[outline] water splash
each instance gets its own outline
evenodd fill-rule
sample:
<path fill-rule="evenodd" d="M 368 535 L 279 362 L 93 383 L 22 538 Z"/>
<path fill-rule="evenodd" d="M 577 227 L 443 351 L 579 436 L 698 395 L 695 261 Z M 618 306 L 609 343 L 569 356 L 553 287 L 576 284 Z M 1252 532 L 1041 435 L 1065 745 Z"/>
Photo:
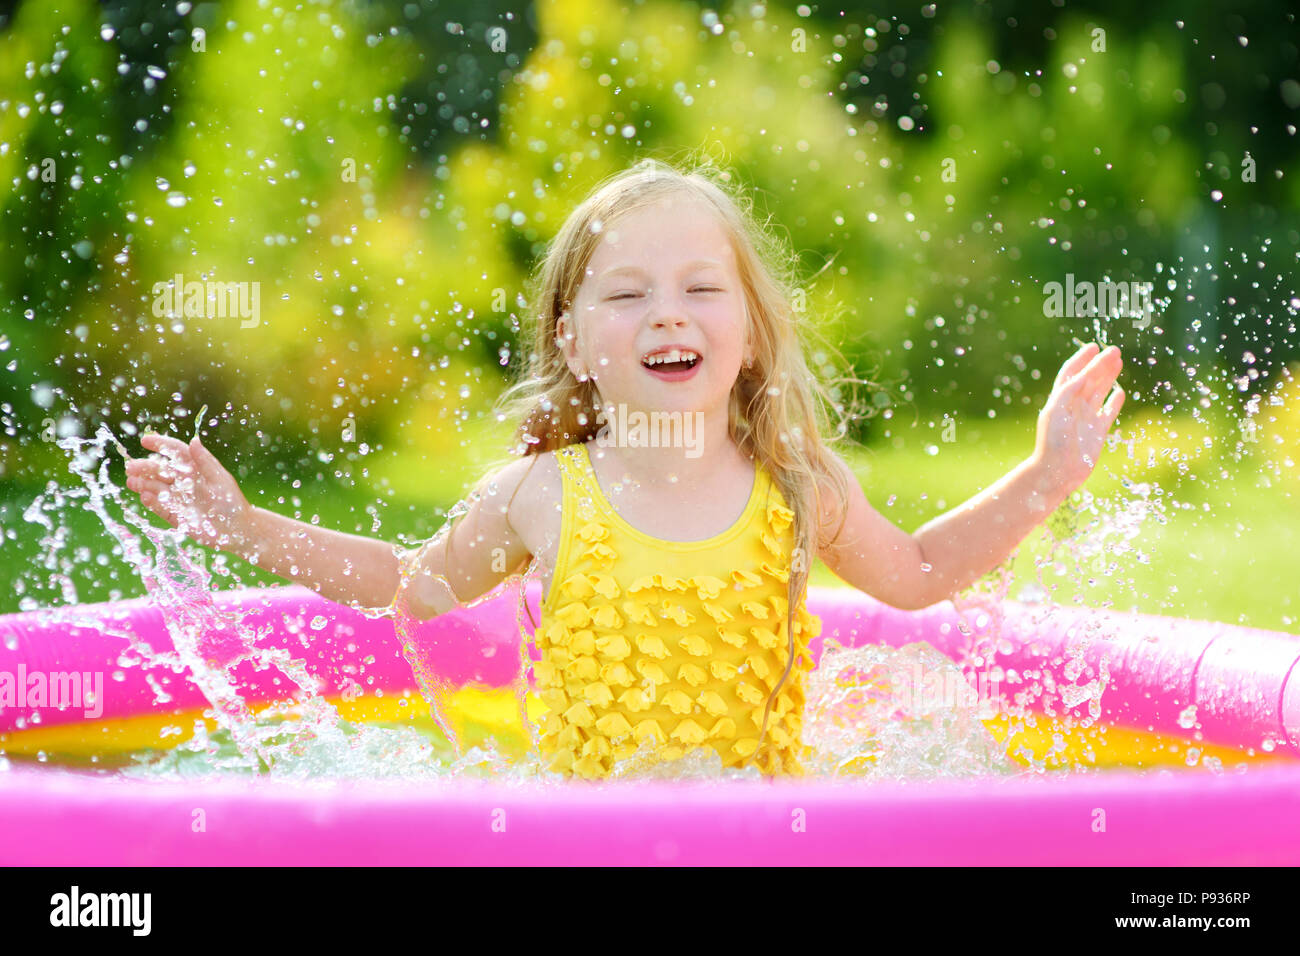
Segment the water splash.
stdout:
<path fill-rule="evenodd" d="M 48 528 L 49 564 L 64 540 L 46 512 L 57 512 L 75 499 L 98 517 L 161 611 L 174 649 L 161 653 L 120 630 L 107 631 L 104 622 L 76 609 L 76 592 L 68 580 L 63 593 L 71 606 L 48 612 L 49 620 L 71 620 L 128 638 L 129 650 L 118 660 L 119 666 L 187 671 L 209 704 L 217 729 L 210 734 L 200 721 L 192 738 L 162 758 L 150 773 L 257 771 L 296 776 L 401 774 L 429 764 L 433 747 L 410 728 L 381 728 L 344 722 L 304 663 L 284 649 L 258 647 L 260 636 L 235 613 L 218 609 L 210 575 L 201 558 L 182 547 L 186 535 L 172 528 L 157 528 L 121 500 L 120 490 L 108 476 L 107 442 L 122 447 L 106 426 L 101 425 L 93 439 L 64 438 L 57 444 L 71 453 L 70 470 L 83 482 L 80 488 L 53 491 L 51 502 L 41 496 L 27 510 L 28 517 Z M 279 674 L 293 691 L 284 699 L 255 710 L 234 672 L 243 663 Z M 157 682 L 150 680 L 160 703 L 170 698 Z"/>
<path fill-rule="evenodd" d="M 809 675 L 804 730 L 805 743 L 813 749 L 807 767 L 819 776 L 906 779 L 1017 774 L 1026 770 L 1011 759 L 982 722 L 996 714 L 999 702 L 987 693 L 988 687 L 973 688 L 954 662 L 924 642 L 894 648 L 871 645 L 848 649 L 828 639 L 819 667 Z"/>

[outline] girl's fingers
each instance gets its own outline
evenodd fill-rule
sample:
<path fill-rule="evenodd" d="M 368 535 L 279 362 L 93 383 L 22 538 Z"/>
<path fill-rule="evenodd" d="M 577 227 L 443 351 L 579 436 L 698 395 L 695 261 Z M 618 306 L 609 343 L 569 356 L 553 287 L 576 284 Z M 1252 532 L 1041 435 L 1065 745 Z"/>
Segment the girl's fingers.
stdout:
<path fill-rule="evenodd" d="M 1119 413 L 1124 403 L 1125 397 L 1125 393 L 1123 388 L 1117 385 L 1103 407 L 1102 412 L 1105 417 L 1107 430 L 1113 424 Z"/>
<path fill-rule="evenodd" d="M 151 433 L 142 439 L 142 445 L 156 450 L 158 454 L 151 456 L 148 461 L 156 462 L 164 471 L 169 470 L 177 474 L 188 474 L 194 469 L 193 459 L 189 444 L 173 437 Z M 146 440 L 151 440 L 146 444 Z"/>
<path fill-rule="evenodd" d="M 1086 343 L 1063 364 L 1053 387 L 1058 388 L 1064 385 L 1086 365 L 1097 346 L 1095 343 Z"/>
<path fill-rule="evenodd" d="M 196 466 L 207 470 L 220 472 L 224 470 L 219 461 L 201 443 L 196 436 L 188 446 Z"/>
<path fill-rule="evenodd" d="M 141 501 L 144 506 L 170 524 L 174 524 L 174 520 L 172 516 L 170 508 L 164 507 L 157 495 L 151 492 L 146 492 L 141 494 Z"/>
<path fill-rule="evenodd" d="M 158 463 L 160 475 L 168 477 L 178 477 L 194 473 L 194 464 L 187 451 L 174 457 L 154 458 Z"/>
<path fill-rule="evenodd" d="M 1087 404 L 1087 408 L 1095 413 L 1100 409 L 1106 397 L 1116 385 L 1115 377 L 1106 376 L 1094 384 L 1085 392 L 1085 400 Z"/>
<path fill-rule="evenodd" d="M 1094 410 L 1098 409 L 1103 399 L 1115 384 L 1122 366 L 1122 360 L 1118 349 L 1108 349 L 1093 360 L 1085 371 L 1089 381 L 1084 393 L 1089 409 Z"/>
<path fill-rule="evenodd" d="M 141 445 L 149 450 L 173 454 L 188 450 L 188 445 L 183 441 L 173 437 L 150 432 L 141 437 Z"/>
<path fill-rule="evenodd" d="M 130 481 L 135 480 L 169 483 L 185 477 L 188 473 L 187 469 L 177 466 L 173 463 L 154 457 L 147 459 L 135 459 L 135 466 L 127 470 L 128 487 L 133 487 Z"/>
<path fill-rule="evenodd" d="M 1106 367 L 1112 367 L 1117 370 L 1123 364 L 1119 348 L 1110 345 L 1106 349 L 1094 355 L 1084 368 L 1084 374 L 1091 375 L 1098 369 Z"/>
<path fill-rule="evenodd" d="M 175 469 L 173 463 L 156 455 L 145 458 L 134 459 L 127 463 L 126 472 L 129 477 L 142 477 L 156 480 L 166 477 L 171 477 Z"/>
<path fill-rule="evenodd" d="M 148 493 L 157 494 L 165 490 L 170 490 L 171 486 L 166 482 L 140 477 L 142 478 L 130 478 L 127 482 L 127 487 L 142 494 Z"/>
<path fill-rule="evenodd" d="M 1072 404 L 1078 403 L 1095 412 L 1102 397 L 1115 382 L 1122 362 L 1119 358 L 1119 351 L 1112 346 L 1093 356 L 1060 388 L 1063 397 Z"/>
<path fill-rule="evenodd" d="M 1059 388 L 1060 400 L 1068 407 L 1072 408 L 1078 404 L 1086 393 L 1089 382 L 1087 374 L 1081 371 L 1070 378 Z"/>

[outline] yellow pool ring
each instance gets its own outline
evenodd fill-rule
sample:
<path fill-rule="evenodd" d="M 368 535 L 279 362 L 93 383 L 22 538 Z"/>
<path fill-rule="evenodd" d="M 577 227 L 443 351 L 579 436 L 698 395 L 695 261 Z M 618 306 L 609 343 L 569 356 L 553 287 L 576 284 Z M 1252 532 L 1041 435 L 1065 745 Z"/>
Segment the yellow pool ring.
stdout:
<path fill-rule="evenodd" d="M 1248 752 L 1117 726 L 1069 729 L 1057 719 L 1039 715 L 1014 720 L 1002 715 L 982 721 L 996 741 L 1007 745 L 1010 758 L 1027 767 L 1035 759 L 1051 769 L 1069 766 L 1126 767 L 1189 766 L 1189 749 L 1199 750 L 1199 762 L 1215 757 L 1226 767 L 1241 763 L 1259 764 L 1298 761 L 1287 753 Z M 81 760 L 140 751 L 170 749 L 192 737 L 196 721 L 202 721 L 213 731 L 217 723 L 196 709 L 172 715 L 148 714 L 125 718 L 30 728 L 0 735 L 0 751 L 15 756 Z M 450 694 L 445 715 L 467 747 L 493 741 L 503 753 L 522 754 L 528 748 L 528 737 L 519 717 L 517 697 L 508 689 L 468 686 Z M 413 692 L 406 695 L 365 696 L 352 700 L 327 698 L 345 721 L 356 723 L 412 725 L 440 738 L 423 700 Z M 535 720 L 545 708 L 532 692 L 526 696 L 530 720 Z"/>

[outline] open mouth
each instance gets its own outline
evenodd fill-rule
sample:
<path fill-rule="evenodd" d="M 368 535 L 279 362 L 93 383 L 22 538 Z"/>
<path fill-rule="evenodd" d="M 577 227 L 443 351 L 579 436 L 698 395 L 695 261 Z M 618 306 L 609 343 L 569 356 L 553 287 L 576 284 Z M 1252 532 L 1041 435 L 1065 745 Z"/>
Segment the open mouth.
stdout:
<path fill-rule="evenodd" d="M 686 349 L 672 349 L 653 352 L 648 354 L 641 360 L 644 367 L 654 372 L 668 374 L 689 372 L 694 369 L 701 360 L 700 355 L 692 350 Z"/>

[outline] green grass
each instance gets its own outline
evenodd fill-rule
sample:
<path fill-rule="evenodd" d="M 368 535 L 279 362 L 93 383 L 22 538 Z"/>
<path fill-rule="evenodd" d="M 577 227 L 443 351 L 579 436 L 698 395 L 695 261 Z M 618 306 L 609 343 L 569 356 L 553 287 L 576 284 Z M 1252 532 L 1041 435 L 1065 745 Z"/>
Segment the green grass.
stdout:
<path fill-rule="evenodd" d="M 1082 507 L 1083 493 L 1078 493 L 1024 541 L 1003 568 L 1011 571 L 1009 597 L 1017 598 L 1028 583 L 1038 583 L 1058 602 L 1217 620 L 1279 630 L 1300 631 L 1300 590 L 1297 586 L 1296 557 L 1300 543 L 1300 478 L 1293 470 L 1268 468 L 1256 447 L 1240 462 L 1228 459 L 1231 433 L 1223 423 L 1204 424 L 1191 420 L 1160 420 L 1179 433 L 1182 446 L 1203 449 L 1201 438 L 1212 435 L 1212 450 L 1202 450 L 1200 459 L 1180 461 L 1160 453 L 1150 466 L 1142 443 L 1149 416 L 1135 410 L 1127 433 L 1137 434 L 1133 459 L 1123 444 L 1105 452 L 1096 472 L 1084 488 L 1101 514 L 1121 512 L 1141 502 L 1140 485 L 1149 485 L 1146 500 L 1155 503 L 1131 540 L 1113 534 L 1103 540 L 1127 546 L 1121 554 L 1108 553 L 1104 563 L 1076 553 L 1098 518 Z M 954 443 L 944 444 L 924 423 L 898 442 L 847 455 L 872 505 L 893 523 L 911 532 L 989 486 L 1033 451 L 1034 420 L 996 420 L 964 426 Z M 821 564 L 814 567 L 813 584 L 842 583 Z M 996 571 L 975 586 L 987 591 L 996 588 Z"/>
<path fill-rule="evenodd" d="M 1141 523 L 1125 552 L 1107 555 L 1110 568 L 1076 555 L 1097 518 L 1080 508 L 1080 493 L 1031 534 L 1005 566 L 1012 572 L 1008 596 L 1019 598 L 1027 584 L 1040 583 L 1055 601 L 1226 621 L 1294 632 L 1300 630 L 1295 556 L 1300 552 L 1300 477 L 1291 469 L 1268 469 L 1255 450 L 1240 462 L 1228 459 L 1226 429 L 1189 420 L 1165 421 L 1182 435 L 1184 461 L 1160 452 L 1151 466 L 1144 446 L 1131 460 L 1124 445 L 1107 452 L 1085 490 L 1095 496 L 1099 513 L 1121 512 L 1141 498 L 1127 482 L 1150 485 L 1149 499 L 1161 506 Z M 475 450 L 432 463 L 412 453 L 373 455 L 366 484 L 314 483 L 292 490 L 283 482 L 244 481 L 245 492 L 256 504 L 333 528 L 407 542 L 430 536 L 440 523 L 439 513 L 470 487 L 503 444 L 500 430 L 485 430 L 467 444 Z M 940 443 L 937 431 L 924 422 L 866 449 L 847 454 L 874 508 L 909 532 L 977 493 L 1031 453 L 1034 431 L 1033 419 L 997 420 L 963 425 L 954 443 Z M 83 603 L 144 594 L 139 577 L 123 562 L 100 520 L 76 502 L 63 510 L 56 523 L 67 530 L 51 566 L 46 566 L 45 530 L 21 516 L 41 487 L 0 487 L 0 525 L 7 531 L 0 563 L 0 612 L 16 611 L 24 597 L 44 607 L 66 603 L 70 594 Z M 231 574 L 216 578 L 219 587 L 283 583 L 241 560 L 196 548 L 211 570 L 222 564 Z M 813 584 L 840 583 L 819 563 L 813 572 Z M 984 590 L 997 588 L 996 571 L 975 586 Z M 1207 434 L 1217 443 L 1207 452 L 1200 441 Z M 1150 419 L 1135 409 L 1132 422 Z"/>

